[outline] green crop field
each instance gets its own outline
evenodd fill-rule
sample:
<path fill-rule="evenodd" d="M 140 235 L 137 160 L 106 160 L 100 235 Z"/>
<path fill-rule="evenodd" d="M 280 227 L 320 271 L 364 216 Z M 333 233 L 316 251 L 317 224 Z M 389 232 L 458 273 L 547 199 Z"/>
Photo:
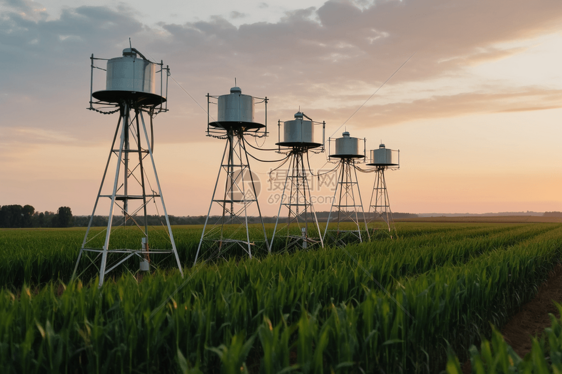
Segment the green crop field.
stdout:
<path fill-rule="evenodd" d="M 515 224 L 485 223 L 397 223 L 399 238 L 392 240 L 382 235 L 367 243 L 349 245 L 345 248 L 319 248 L 289 253 L 260 254 L 251 260 L 237 254 L 191 267 L 202 228 L 198 226 L 173 227 L 174 235 L 185 274 L 184 278 L 172 264 L 138 280 L 126 270 L 112 274 L 100 290 L 92 276 L 70 281 L 85 229 L 0 229 L 0 364 L 2 373 L 153 373 L 160 372 L 203 373 L 437 373 L 446 369 L 448 357 L 454 352 L 461 362 L 467 358 L 470 346 L 492 336 L 491 324 L 501 327 L 521 304 L 531 299 L 552 268 L 559 263 L 562 253 L 562 225 L 553 223 Z M 127 227 L 112 236 L 112 243 L 117 246 L 132 234 Z"/>

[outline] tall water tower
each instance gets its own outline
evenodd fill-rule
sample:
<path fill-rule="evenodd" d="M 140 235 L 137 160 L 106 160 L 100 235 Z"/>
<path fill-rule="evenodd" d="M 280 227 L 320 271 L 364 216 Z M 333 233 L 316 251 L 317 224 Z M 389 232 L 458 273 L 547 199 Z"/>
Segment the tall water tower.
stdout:
<path fill-rule="evenodd" d="M 214 96 L 207 94 L 208 121 L 207 126 L 207 136 L 225 140 L 225 146 L 209 209 L 195 258 L 194 265 L 201 256 L 206 260 L 222 256 L 228 252 L 232 255 L 236 255 L 238 251 L 250 257 L 257 251 L 264 250 L 269 252 L 270 249 L 258 200 L 260 188 L 256 175 L 251 170 L 246 147 L 252 145 L 248 143 L 246 137 L 263 138 L 267 136 L 267 98 L 258 98 L 243 94 L 239 87 L 232 87 L 229 94 Z M 264 123 L 255 122 L 255 104 L 264 103 Z M 211 103 L 217 104 L 217 120 L 211 121 L 209 107 Z M 256 225 L 249 224 L 252 221 L 257 221 Z M 221 183 L 221 176 L 225 179 Z"/>
<path fill-rule="evenodd" d="M 398 170 L 400 167 L 400 150 L 387 149 L 384 144 L 380 144 L 379 148 L 370 151 L 370 159 L 367 165 L 375 167 L 375 180 L 370 203 L 369 216 L 369 228 L 374 236 L 377 230 L 381 230 L 387 232 L 392 237 L 395 230 L 385 177 L 385 170 Z"/>
<path fill-rule="evenodd" d="M 324 242 L 339 246 L 343 246 L 353 242 L 362 242 L 369 239 L 369 234 L 357 177 L 357 164 L 363 161 L 366 157 L 366 139 L 351 137 L 349 132 L 344 131 L 341 138 L 329 139 L 329 161 L 337 160 L 338 165 L 333 172 L 337 173 L 337 183 L 324 234 Z M 332 143 L 336 144 L 332 151 Z M 359 150 L 361 142 L 363 150 Z"/>
<path fill-rule="evenodd" d="M 74 277 L 82 261 L 87 263 L 81 275 L 93 265 L 99 270 L 99 288 L 103 285 L 106 275 L 121 265 L 125 266 L 131 271 L 136 272 L 134 259 L 138 260 L 138 269 L 144 273 L 165 260 L 171 255 L 183 276 L 153 155 L 154 145 L 153 119 L 157 114 L 168 111 L 166 98 L 168 83 L 169 67 L 160 62 L 152 62 L 133 47 L 124 49 L 121 57 L 106 59 L 91 57 L 90 110 L 105 114 L 119 113 L 119 117 L 100 186 L 74 271 Z M 94 69 L 105 70 L 105 90 L 94 91 Z M 105 230 L 92 230 L 95 215 L 109 216 Z M 151 229 L 149 238 L 149 215 L 155 216 L 165 228 Z M 96 66 L 95 62 L 101 60 L 107 61 L 106 69 Z M 113 165 L 115 171 L 113 175 L 107 173 Z M 100 207 L 105 201 L 107 209 Z M 155 91 L 159 84 L 159 93 Z M 145 123 L 146 116 L 149 124 Z"/>
<path fill-rule="evenodd" d="M 278 213 L 271 242 L 272 247 L 278 245 L 274 242 L 275 236 L 283 238 L 283 243 L 279 246 L 287 250 L 294 248 L 308 248 L 314 245 L 324 246 L 323 239 L 312 201 L 308 176 L 312 174 L 308 158 L 310 152 L 320 153 L 324 152 L 325 122 L 317 122 L 299 111 L 295 115 L 293 120 L 283 121 L 283 137 L 281 141 L 281 121 L 278 122 L 278 152 L 287 154 L 288 168 Z M 317 142 L 314 135 L 315 126 L 322 125 L 322 142 Z M 280 223 L 282 207 L 287 207 L 286 221 Z"/>

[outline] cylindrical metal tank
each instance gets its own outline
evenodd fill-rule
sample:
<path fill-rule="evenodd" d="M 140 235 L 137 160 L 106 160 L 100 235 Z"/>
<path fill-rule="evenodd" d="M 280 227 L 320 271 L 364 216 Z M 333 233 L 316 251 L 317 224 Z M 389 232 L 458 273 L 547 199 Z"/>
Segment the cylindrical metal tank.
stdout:
<path fill-rule="evenodd" d="M 101 102 L 120 103 L 124 100 L 134 102 L 142 106 L 147 105 L 157 105 L 165 102 L 167 98 L 155 93 L 155 75 L 156 65 L 146 59 L 135 48 L 127 48 L 123 50 L 123 57 L 114 58 L 107 61 L 106 78 L 106 89 L 91 93 L 93 97 Z"/>
<path fill-rule="evenodd" d="M 123 49 L 123 57 L 114 58 L 107 61 L 106 83 L 106 90 L 113 91 L 121 91 L 142 92 L 155 94 L 155 64 L 142 58 L 138 57 L 136 52 L 129 48 Z"/>
<path fill-rule="evenodd" d="M 336 157 L 353 157 L 355 158 L 360 157 L 364 157 L 364 155 L 359 153 L 359 139 L 354 137 L 350 137 L 350 133 L 346 131 L 342 135 L 342 137 L 335 140 L 335 153 L 329 156 Z"/>
<path fill-rule="evenodd" d="M 398 165 L 398 160 L 393 158 L 393 151 L 390 149 L 386 149 L 384 144 L 380 144 L 379 149 L 375 149 L 370 151 L 370 163 L 368 164 L 374 165 L 378 165 L 382 166 L 389 165 Z"/>
<path fill-rule="evenodd" d="M 284 122 L 283 133 L 283 139 L 282 143 L 314 143 L 314 127 L 312 121 L 303 119 L 303 114 L 300 112 L 296 112 L 294 120 Z"/>
<path fill-rule="evenodd" d="M 219 96 L 218 101 L 218 122 L 243 122 L 254 123 L 254 98 L 248 95 L 244 95 L 239 87 L 232 87 L 229 94 Z"/>

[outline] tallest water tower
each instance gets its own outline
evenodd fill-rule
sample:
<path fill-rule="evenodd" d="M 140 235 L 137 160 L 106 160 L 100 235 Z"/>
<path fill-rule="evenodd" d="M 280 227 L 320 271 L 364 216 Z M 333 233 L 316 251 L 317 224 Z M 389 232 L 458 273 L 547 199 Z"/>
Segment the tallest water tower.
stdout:
<path fill-rule="evenodd" d="M 153 119 L 158 113 L 167 112 L 167 94 L 169 67 L 160 62 L 152 62 L 133 47 L 124 49 L 121 57 L 106 59 L 91 57 L 90 110 L 105 114 L 119 113 L 119 117 L 102 179 L 76 265 L 74 276 L 83 262 L 81 275 L 93 265 L 99 273 L 99 287 L 103 285 L 106 275 L 120 266 L 126 266 L 129 271 L 147 271 L 170 256 L 182 272 L 153 155 L 154 146 Z M 95 78 L 94 72 L 98 70 L 105 71 L 105 89 L 94 92 Z M 95 215 L 108 216 L 107 226 L 104 231 L 93 230 Z M 149 216 L 160 221 L 164 228 L 151 229 L 149 238 Z M 106 69 L 96 66 L 96 61 L 107 61 Z"/>

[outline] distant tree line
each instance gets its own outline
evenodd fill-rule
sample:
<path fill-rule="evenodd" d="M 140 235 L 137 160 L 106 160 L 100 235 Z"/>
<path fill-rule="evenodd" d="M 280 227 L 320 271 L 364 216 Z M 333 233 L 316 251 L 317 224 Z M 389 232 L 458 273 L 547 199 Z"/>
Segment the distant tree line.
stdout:
<path fill-rule="evenodd" d="M 42 212 L 36 212 L 34 207 L 30 205 L 5 205 L 0 207 L 0 228 L 19 228 L 42 227 L 71 227 L 74 223 L 72 212 L 70 207 L 59 207 L 57 213 L 48 211 Z"/>
<path fill-rule="evenodd" d="M 407 213 L 395 212 L 392 213 L 393 219 L 400 219 L 415 218 L 419 216 L 417 214 Z M 317 212 L 317 216 L 318 220 L 323 222 L 327 221 L 330 212 L 326 211 L 320 211 L 322 212 Z M 365 212 L 365 219 L 368 220 L 375 218 L 373 213 Z M 332 210 L 330 221 L 334 220 L 337 216 L 337 212 Z M 360 213 L 358 213 L 359 220 L 363 220 L 363 215 Z"/>
<path fill-rule="evenodd" d="M 42 212 L 36 212 L 34 207 L 30 205 L 5 205 L 0 207 L 0 228 L 21 228 L 44 227 L 87 227 L 90 220 L 90 216 L 73 216 L 70 207 L 60 207 L 56 213 L 48 211 Z M 170 225 L 201 225 L 205 223 L 206 216 L 177 216 L 169 215 Z M 164 216 L 150 215 L 146 217 L 148 226 L 160 226 L 166 224 Z M 108 222 L 108 216 L 94 216 L 92 223 L 94 227 L 107 226 Z M 410 218 L 417 217 L 417 214 L 403 213 L 393 213 L 393 218 Z M 112 226 L 123 225 L 123 216 L 118 215 L 113 217 Z M 324 222 L 328 219 L 329 212 L 317 212 L 318 221 Z M 276 223 L 276 217 L 264 217 L 263 218 L 264 223 Z M 248 218 L 248 223 L 261 223 L 258 217 L 252 216 Z M 562 212 L 546 212 L 544 216 L 562 216 Z M 140 217 L 135 217 L 137 224 L 144 226 L 144 219 Z M 285 223 L 288 217 L 284 216 L 279 219 L 279 223 Z M 221 217 L 213 216 L 208 222 L 215 222 Z M 126 225 L 135 225 L 134 220 L 129 219 Z M 366 214 L 367 221 L 372 218 L 367 212 Z M 332 219 L 336 218 L 334 212 L 332 212 Z"/>
<path fill-rule="evenodd" d="M 207 216 L 177 216 L 169 215 L 170 225 L 204 225 Z M 151 215 L 147 217 L 147 222 L 149 226 L 159 226 L 167 224 L 164 216 Z M 87 227 L 91 216 L 74 216 L 74 226 L 81 227 Z M 91 226 L 108 226 L 108 216 L 94 216 Z M 419 216 L 417 214 L 405 213 L 393 213 L 393 219 L 414 218 Z M 317 217 L 319 222 L 326 222 L 330 212 L 317 212 Z M 123 225 L 123 216 L 114 216 L 112 226 Z M 263 223 L 276 223 L 277 217 L 263 216 Z M 249 216 L 248 223 L 261 223 L 259 217 Z M 221 217 L 218 216 L 213 216 L 209 219 L 209 223 L 216 223 Z M 140 226 L 144 226 L 144 221 L 142 217 L 135 217 L 136 221 Z M 284 215 L 279 218 L 279 223 L 287 223 L 287 216 Z M 231 222 L 233 223 L 242 223 L 243 217 Z M 373 214 L 366 213 L 366 219 L 369 220 L 372 218 Z M 136 225 L 133 221 L 129 219 L 126 225 Z M 331 222 L 335 219 L 336 213 L 332 212 Z M 362 219 L 361 214 L 358 218 Z"/>
<path fill-rule="evenodd" d="M 207 216 L 177 216 L 169 215 L 169 220 L 171 225 L 204 225 Z M 146 217 L 148 226 L 159 226 L 167 224 L 164 216 L 150 215 Z M 87 227 L 91 216 L 74 216 L 74 226 L 79 227 Z M 108 216 L 94 216 L 92 222 L 92 226 L 107 226 L 108 222 Z M 119 215 L 113 217 L 112 225 L 123 225 L 123 216 Z M 248 223 L 260 223 L 259 217 L 248 217 Z M 275 217 L 263 217 L 265 223 L 275 223 Z M 136 216 L 135 219 L 140 226 L 144 226 L 144 218 Z M 210 222 L 216 222 L 219 217 L 211 217 Z M 126 225 L 136 225 L 130 218 Z"/>
<path fill-rule="evenodd" d="M 204 224 L 206 217 L 202 216 L 186 217 L 178 217 L 169 215 L 170 225 Z M 160 226 L 166 224 L 165 217 L 156 215 L 147 215 L 147 224 L 150 226 Z M 74 226 L 79 227 L 87 227 L 91 216 L 74 216 Z M 96 216 L 93 217 L 92 226 L 107 226 L 108 222 L 108 216 Z M 122 225 L 124 220 L 122 215 L 113 216 L 112 225 Z M 144 226 L 144 218 L 137 216 L 133 217 L 140 226 Z M 128 219 L 127 225 L 135 225 L 132 219 Z"/>
<path fill-rule="evenodd" d="M 557 211 L 553 211 L 551 212 L 545 212 L 543 216 L 548 217 L 562 217 L 562 212 Z"/>

